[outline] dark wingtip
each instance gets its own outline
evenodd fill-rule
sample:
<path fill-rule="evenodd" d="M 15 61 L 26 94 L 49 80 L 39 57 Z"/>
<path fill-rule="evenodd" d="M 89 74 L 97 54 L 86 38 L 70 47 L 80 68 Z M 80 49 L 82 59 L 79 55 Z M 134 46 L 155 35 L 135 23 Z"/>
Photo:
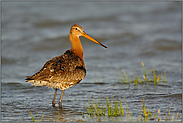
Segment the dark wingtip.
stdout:
<path fill-rule="evenodd" d="M 34 80 L 30 78 L 32 76 L 26 76 L 25 81 L 26 79 L 26 83 L 28 80 Z"/>

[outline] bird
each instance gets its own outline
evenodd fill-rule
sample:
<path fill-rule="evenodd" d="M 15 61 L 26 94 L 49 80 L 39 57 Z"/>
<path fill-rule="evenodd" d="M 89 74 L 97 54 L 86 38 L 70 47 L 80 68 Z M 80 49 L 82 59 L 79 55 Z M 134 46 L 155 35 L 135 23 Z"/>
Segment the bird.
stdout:
<path fill-rule="evenodd" d="M 71 26 L 69 34 L 69 39 L 71 43 L 71 49 L 67 50 L 64 54 L 55 57 L 47 61 L 43 66 L 40 71 L 39 71 L 31 76 L 26 76 L 26 82 L 28 82 L 35 86 L 44 86 L 55 89 L 54 98 L 53 96 L 52 106 L 55 107 L 55 99 L 57 92 L 58 89 L 63 91 L 62 92 L 59 101 L 59 108 L 62 108 L 62 101 L 64 90 L 65 90 L 77 84 L 82 80 L 83 80 L 86 74 L 85 63 L 84 65 L 83 54 L 83 48 L 80 40 L 79 37 L 82 36 L 104 47 L 104 49 L 108 47 L 104 45 L 87 34 L 79 24 L 75 24 Z"/>

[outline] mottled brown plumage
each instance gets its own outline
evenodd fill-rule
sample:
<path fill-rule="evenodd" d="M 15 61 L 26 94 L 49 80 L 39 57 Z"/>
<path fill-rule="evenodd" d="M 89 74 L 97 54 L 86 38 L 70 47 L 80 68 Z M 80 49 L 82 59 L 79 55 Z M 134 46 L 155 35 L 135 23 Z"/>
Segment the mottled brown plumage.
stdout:
<path fill-rule="evenodd" d="M 59 103 L 59 107 L 61 108 L 62 99 L 64 91 L 64 90 L 69 88 L 76 84 L 77 84 L 85 77 L 86 73 L 86 71 L 83 59 L 83 49 L 81 43 L 79 39 L 79 36 L 83 36 L 100 45 L 106 48 L 108 48 L 102 44 L 89 36 L 89 35 L 86 34 L 80 25 L 75 24 L 75 25 L 72 26 L 70 30 L 69 38 L 71 42 L 72 47 L 71 49 L 66 51 L 63 55 L 55 57 L 50 60 L 46 62 L 40 71 L 31 76 L 27 76 L 26 79 L 26 81 L 31 83 L 32 85 L 39 86 L 46 86 L 51 88 L 55 88 L 55 92 L 54 97 L 52 103 L 53 106 L 55 106 L 55 97 L 58 89 L 62 90 L 62 92 Z"/>
<path fill-rule="evenodd" d="M 63 55 L 55 57 L 45 63 L 45 64 L 40 71 L 36 73 L 32 76 L 27 77 L 27 81 L 32 83 L 32 85 L 41 86 L 48 86 L 52 88 L 63 90 L 67 89 L 72 86 L 79 83 L 85 77 L 86 73 L 86 71 L 83 60 L 79 57 L 73 52 L 71 50 L 67 50 Z"/>

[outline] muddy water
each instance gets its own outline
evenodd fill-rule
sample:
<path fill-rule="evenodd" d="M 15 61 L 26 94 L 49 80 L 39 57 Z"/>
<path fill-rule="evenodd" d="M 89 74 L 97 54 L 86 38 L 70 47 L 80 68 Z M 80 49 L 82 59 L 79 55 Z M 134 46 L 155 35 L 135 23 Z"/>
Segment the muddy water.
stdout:
<path fill-rule="evenodd" d="M 182 114 L 182 80 L 181 76 L 182 72 L 181 63 L 182 56 L 181 55 L 181 4 L 178 2 L 52 2 L 2 2 L 2 46 L 1 93 L 1 121 L 32 121 L 30 111 L 32 111 L 33 115 L 39 119 L 44 115 L 43 121 L 96 121 L 96 119 L 87 118 L 81 114 L 86 112 L 86 108 L 88 101 L 94 97 L 105 102 L 106 97 L 117 99 L 125 97 L 129 109 L 133 112 L 132 117 L 133 122 L 137 119 L 142 109 L 142 100 L 145 99 L 146 104 L 154 114 L 159 108 L 162 114 L 166 114 L 171 107 L 171 115 L 178 113 Z M 68 34 L 71 26 L 76 23 L 80 24 L 88 34 L 108 47 L 107 50 L 99 46 L 86 39 L 81 37 L 83 48 L 84 46 L 84 59 L 87 71 L 87 77 L 78 84 L 64 92 L 63 101 L 63 109 L 58 109 L 58 100 L 62 91 L 58 91 L 56 99 L 56 107 L 53 108 L 51 103 L 55 90 L 44 87 L 37 87 L 25 82 L 25 76 L 31 75 L 41 69 L 41 68 L 46 61 L 54 57 L 62 54 L 66 50 L 70 48 L 70 43 L 68 39 Z M 151 83 L 134 85 L 132 84 L 121 84 L 119 81 L 119 69 L 123 69 L 130 77 L 134 77 L 138 73 L 143 79 L 143 71 L 141 62 L 144 62 L 145 68 L 148 71 L 153 68 L 158 75 L 166 70 L 166 83 L 161 82 L 156 85 Z M 103 121 L 110 121 L 112 120 L 104 117 Z M 124 121 L 124 117 L 119 117 L 119 121 Z M 125 106 L 124 100 L 122 100 L 123 105 Z M 183 117 L 180 115 L 179 121 Z"/>

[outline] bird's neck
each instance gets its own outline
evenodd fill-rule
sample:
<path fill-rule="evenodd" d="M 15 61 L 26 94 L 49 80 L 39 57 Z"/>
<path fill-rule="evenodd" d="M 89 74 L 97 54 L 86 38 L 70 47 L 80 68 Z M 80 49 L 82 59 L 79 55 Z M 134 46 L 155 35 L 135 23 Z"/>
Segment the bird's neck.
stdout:
<path fill-rule="evenodd" d="M 70 34 L 69 37 L 71 44 L 72 45 L 71 50 L 83 60 L 83 49 L 82 45 L 78 36 L 74 36 Z"/>

